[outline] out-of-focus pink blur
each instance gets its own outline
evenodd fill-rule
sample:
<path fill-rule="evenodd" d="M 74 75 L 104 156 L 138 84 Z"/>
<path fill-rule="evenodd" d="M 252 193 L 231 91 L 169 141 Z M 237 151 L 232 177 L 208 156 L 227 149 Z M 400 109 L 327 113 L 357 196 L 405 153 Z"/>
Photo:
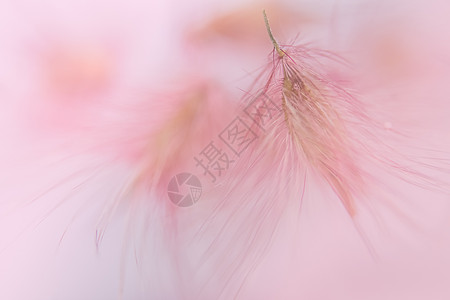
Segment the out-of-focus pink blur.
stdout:
<path fill-rule="evenodd" d="M 404 130 L 417 133 L 417 147 L 437 149 L 450 154 L 449 117 L 450 40 L 448 36 L 450 4 L 445 1 L 381 1 L 369 0 L 233 1 L 53 0 L 3 0 L 0 4 L 0 133 L 2 140 L 0 158 L 0 299 L 16 300 L 73 299 L 182 299 L 180 295 L 189 285 L 180 287 L 170 270 L 175 268 L 169 252 L 151 237 L 139 248 L 140 233 L 130 233 L 126 204 L 120 203 L 110 219 L 102 242 L 97 249 L 95 234 L 100 216 L 113 201 L 120 183 L 128 181 L 133 188 L 158 165 L 147 150 L 159 149 L 183 165 L 195 155 L 188 146 L 183 154 L 170 146 L 183 144 L 184 130 L 175 144 L 157 135 L 161 126 L 184 126 L 191 115 L 177 114 L 179 106 L 197 105 L 196 93 L 206 87 L 209 102 L 199 102 L 209 115 L 203 116 L 211 126 L 198 132 L 196 143 L 207 144 L 228 120 L 232 120 L 239 100 L 251 86 L 260 68 L 267 64 L 273 47 L 267 34 L 261 12 L 265 8 L 279 43 L 308 42 L 337 53 L 350 62 L 356 92 L 377 111 L 387 130 Z M 267 254 L 248 277 L 239 294 L 238 299 L 397 299 L 450 299 L 450 200 L 448 195 L 411 192 L 399 182 L 408 199 L 394 205 L 412 220 L 390 213 L 366 228 L 377 254 L 372 256 L 345 211 L 322 194 L 319 186 L 308 186 L 311 201 L 304 204 L 300 219 L 293 211 L 286 214 Z M 169 174 L 160 174 L 158 183 L 164 192 Z M 140 261 L 142 255 L 158 267 L 148 270 Z M 168 225 L 151 220 L 152 226 L 158 231 Z M 135 245 L 145 253 L 129 253 Z M 153 145 L 145 139 L 155 136 L 159 138 Z M 188 221 L 188 209 L 179 218 Z M 449 182 L 450 173 L 439 180 Z M 128 175 L 134 172 L 140 174 L 130 179 Z M 173 115 L 176 123 L 166 122 Z"/>

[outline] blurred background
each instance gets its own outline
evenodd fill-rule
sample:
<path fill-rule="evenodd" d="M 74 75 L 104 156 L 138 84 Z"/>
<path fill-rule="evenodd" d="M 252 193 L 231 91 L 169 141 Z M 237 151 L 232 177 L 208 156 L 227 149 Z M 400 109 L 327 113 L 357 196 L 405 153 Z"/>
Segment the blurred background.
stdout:
<path fill-rule="evenodd" d="M 416 146 L 440 149 L 436 157 L 450 152 L 450 142 L 448 130 L 450 57 L 449 19 L 450 5 L 447 1 L 304 0 L 268 1 L 230 1 L 56 0 L 0 0 L 0 167 L 0 298 L 9 300 L 40 299 L 184 299 L 182 295 L 189 285 L 180 287 L 169 251 L 156 238 L 148 237 L 149 248 L 139 248 L 139 234 L 130 234 L 128 209 L 125 203 L 114 204 L 114 198 L 130 173 L 141 172 L 139 162 L 145 161 L 148 134 L 182 105 L 186 95 L 205 95 L 221 104 L 208 105 L 204 117 L 218 120 L 209 130 L 214 134 L 221 128 L 220 121 L 232 117 L 239 101 L 251 87 L 258 74 L 270 61 L 273 46 L 267 35 L 261 10 L 266 9 L 275 37 L 281 45 L 307 43 L 338 54 L 349 62 L 351 71 L 346 74 L 352 81 L 355 92 L 375 111 L 388 128 L 408 134 L 414 132 Z M 393 216 L 382 221 L 379 227 L 369 229 L 378 255 L 372 256 L 344 213 L 324 199 L 309 204 L 301 220 L 287 219 L 282 222 L 278 238 L 260 265 L 256 266 L 239 294 L 239 299 L 449 299 L 450 295 L 450 212 L 449 196 L 412 193 L 405 202 L 397 204 L 415 219 L 406 225 Z M 168 225 L 154 221 L 151 225 L 158 231 Z M 175 155 L 178 149 L 168 146 L 166 156 Z M 209 136 L 191 142 L 207 144 Z M 155 268 L 143 263 L 146 259 L 154 261 Z M 103 221 L 106 214 L 107 228 L 102 232 Z M 160 189 L 165 193 L 164 173 Z M 140 255 L 132 252 L 133 246 L 141 250 Z M 448 183 L 450 175 L 439 178 Z"/>

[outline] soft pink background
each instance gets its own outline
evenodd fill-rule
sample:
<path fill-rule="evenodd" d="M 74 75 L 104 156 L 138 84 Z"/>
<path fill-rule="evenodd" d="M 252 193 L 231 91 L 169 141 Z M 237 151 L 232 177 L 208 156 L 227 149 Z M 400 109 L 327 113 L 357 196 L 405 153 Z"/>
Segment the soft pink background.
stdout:
<path fill-rule="evenodd" d="M 162 91 L 186 84 L 195 75 L 224 83 L 237 101 L 252 80 L 254 70 L 265 63 L 272 46 L 269 40 L 237 40 L 197 34 L 214 17 L 244 5 L 243 1 L 55 1 L 1 0 L 0 5 L 0 133 L 2 143 L 0 159 L 0 299 L 16 300 L 29 299 L 117 299 L 121 285 L 121 263 L 126 266 L 123 299 L 180 299 L 163 249 L 149 251 L 150 260 L 158 261 L 159 270 L 142 270 L 132 255 L 124 255 L 125 211 L 120 211 L 111 223 L 98 253 L 95 244 L 96 218 L 131 168 L 124 162 L 111 163 L 104 156 L 85 150 L 105 137 L 97 135 L 108 124 L 122 116 L 110 107 L 138 103 L 144 91 L 154 91 L 145 96 L 152 100 Z M 268 255 L 249 277 L 240 294 L 240 299 L 409 299 L 450 299 L 450 196 L 433 193 L 413 191 L 399 206 L 414 219 L 411 225 L 388 213 L 381 224 L 371 224 L 367 233 L 377 252 L 377 257 L 371 256 L 337 199 L 321 197 L 317 185 L 308 188 L 312 201 L 306 202 L 300 219 L 292 211 L 284 218 Z M 359 86 L 393 127 L 400 126 L 420 133 L 417 145 L 450 150 L 448 80 L 450 72 L 450 44 L 448 36 L 450 6 L 444 1 L 322 1 L 278 1 L 272 5 L 290 5 L 314 21 L 299 21 L 297 27 L 278 27 L 277 39 L 288 44 L 298 32 L 308 41 L 339 51 L 355 64 L 354 70 L 363 74 Z M 67 185 L 56 187 L 41 197 L 35 198 L 65 177 L 80 170 L 80 166 L 88 168 Z M 95 170 L 96 163 L 106 166 L 96 179 L 83 183 Z M 256 2 L 249 6 L 256 14 L 269 5 Z M 448 181 L 450 177 L 441 174 L 441 180 Z M 265 31 L 261 17 L 260 30 Z"/>

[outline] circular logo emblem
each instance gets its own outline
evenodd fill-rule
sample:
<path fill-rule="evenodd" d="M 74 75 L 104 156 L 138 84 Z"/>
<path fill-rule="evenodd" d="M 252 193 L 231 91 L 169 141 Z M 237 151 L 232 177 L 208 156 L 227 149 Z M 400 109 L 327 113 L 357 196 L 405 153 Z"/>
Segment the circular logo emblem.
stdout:
<path fill-rule="evenodd" d="M 176 205 L 180 207 L 187 207 L 191 206 L 196 203 L 199 199 L 202 192 L 202 188 L 200 180 L 194 175 L 189 173 L 180 173 L 173 177 L 170 181 L 168 185 L 168 195 L 170 200 Z"/>

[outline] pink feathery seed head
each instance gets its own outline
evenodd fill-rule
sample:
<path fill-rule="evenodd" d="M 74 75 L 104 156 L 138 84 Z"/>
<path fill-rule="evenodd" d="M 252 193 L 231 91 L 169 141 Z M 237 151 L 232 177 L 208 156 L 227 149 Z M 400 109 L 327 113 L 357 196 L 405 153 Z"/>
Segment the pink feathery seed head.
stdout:
<path fill-rule="evenodd" d="M 273 36 L 266 17 L 266 23 L 270 37 L 274 45 L 274 51 L 267 77 L 261 76 L 266 79 L 261 92 L 280 107 L 280 115 L 283 120 L 274 122 L 279 133 L 274 136 L 267 134 L 265 138 L 274 138 L 284 141 L 289 141 L 285 148 L 286 154 L 298 156 L 298 170 L 303 170 L 309 166 L 310 171 L 317 174 L 326 181 L 341 201 L 350 216 L 356 217 L 362 207 L 370 208 L 377 202 L 393 207 L 387 199 L 400 197 L 399 184 L 393 184 L 398 180 L 412 184 L 411 188 L 424 188 L 430 191 L 440 191 L 448 194 L 450 186 L 442 176 L 448 172 L 445 153 L 436 158 L 436 153 L 422 147 L 422 152 L 418 151 L 417 142 L 412 141 L 392 128 L 392 124 L 375 115 L 380 112 L 370 110 L 370 106 L 353 96 L 345 87 L 349 84 L 337 73 L 327 71 L 336 63 L 345 63 L 342 59 L 331 53 L 306 46 L 279 46 Z M 269 149 L 270 140 L 264 144 L 265 150 Z M 272 146 L 277 147 L 281 144 L 274 142 Z M 435 159 L 423 160 L 427 156 Z"/>
<path fill-rule="evenodd" d="M 125 213 L 127 226 L 127 232 L 124 238 L 124 247 L 128 256 L 131 245 L 137 244 L 136 255 L 141 267 L 145 267 L 147 271 L 158 269 L 159 265 L 158 257 L 162 255 L 170 260 L 161 271 L 171 275 L 172 281 L 181 287 L 177 291 L 183 290 L 182 283 L 178 283 L 179 278 L 186 280 L 190 278 L 191 258 L 180 252 L 188 246 L 184 244 L 192 234 L 194 225 L 204 218 L 202 211 L 203 203 L 208 202 L 209 198 L 206 194 L 214 186 L 206 178 L 194 159 L 208 144 L 217 139 L 217 135 L 235 114 L 237 105 L 230 100 L 225 89 L 220 85 L 204 79 L 193 79 L 175 91 L 164 92 L 148 101 L 148 96 L 140 103 L 126 106 L 122 105 L 114 108 L 108 123 L 103 119 L 104 126 L 95 129 L 92 142 L 94 146 L 89 151 L 106 159 L 107 165 L 125 165 L 127 171 L 122 180 L 115 188 L 116 192 L 106 202 L 97 224 L 97 243 L 100 244 L 112 221 Z M 183 173 L 189 173 L 200 179 L 203 191 L 200 201 L 192 208 L 188 209 L 179 205 L 168 195 L 169 183 Z M 151 286 L 155 285 L 161 279 L 153 277 L 148 278 Z M 199 291 L 197 284 L 193 281 L 189 290 Z M 156 251 L 154 257 L 148 255 L 152 251 Z M 154 286 L 156 292 L 162 288 Z"/>
<path fill-rule="evenodd" d="M 346 91 L 323 74 L 319 61 L 324 58 L 339 59 L 324 51 L 314 50 L 304 46 L 280 48 L 269 32 L 275 46 L 272 63 L 256 82 L 257 92 L 248 94 L 239 117 L 227 129 L 228 145 L 236 154 L 233 158 L 236 162 L 221 184 L 216 187 L 212 196 L 207 199 L 212 213 L 202 228 L 202 241 L 212 244 L 200 258 L 206 266 L 210 262 L 217 268 L 210 276 L 217 286 L 222 286 L 222 293 L 233 293 L 245 284 L 245 277 L 266 252 L 284 216 L 290 211 L 300 211 L 306 192 L 313 182 L 322 187 L 325 194 L 328 188 L 340 199 L 347 213 L 353 218 L 357 213 L 357 199 L 364 195 L 365 173 L 359 166 L 360 149 L 353 140 L 353 132 L 349 128 L 351 122 L 356 123 L 365 118 L 364 110 Z"/>
<path fill-rule="evenodd" d="M 219 131 L 221 125 L 230 117 L 236 106 L 229 98 L 225 89 L 220 85 L 211 81 L 206 81 L 202 79 L 198 79 L 179 87 L 172 91 L 150 96 L 152 100 L 125 106 L 119 106 L 115 108 L 123 112 L 120 122 L 124 123 L 118 135 L 130 142 L 123 144 L 117 143 L 123 157 L 133 161 L 148 155 L 165 155 L 169 152 L 173 152 L 170 156 L 174 156 L 174 161 L 178 161 L 177 157 L 183 157 L 191 155 L 193 151 L 197 151 L 196 147 L 209 140 L 215 132 Z M 107 126 L 103 130 L 108 131 Z M 148 96 L 143 96 L 147 100 Z"/>
<path fill-rule="evenodd" d="M 141 158 L 149 164 L 143 169 L 142 177 L 148 176 L 160 172 L 165 181 L 182 170 L 188 168 L 192 161 L 195 154 L 200 151 L 202 147 L 208 143 L 220 129 L 230 117 L 233 110 L 233 103 L 223 95 L 219 86 L 207 83 L 202 83 L 195 86 L 191 89 L 178 95 L 179 99 L 169 105 L 173 106 L 165 114 L 159 125 L 154 128 L 148 137 L 148 143 L 143 150 Z"/>
<path fill-rule="evenodd" d="M 231 118 L 236 110 L 235 105 L 227 96 L 226 92 L 220 85 L 199 79 L 177 91 L 160 95 L 159 100 L 132 106 L 127 108 L 119 107 L 121 118 L 115 125 L 99 129 L 104 141 L 95 149 L 96 153 L 107 154 L 115 161 L 125 163 L 130 166 L 132 170 L 126 183 L 124 183 L 123 190 L 115 201 L 126 203 L 130 197 L 138 197 L 143 193 L 155 202 L 155 210 L 161 209 L 167 212 L 174 218 L 179 209 L 167 198 L 167 188 L 171 179 L 178 174 L 187 172 L 201 177 L 203 171 L 196 167 L 194 157 L 211 142 Z M 207 182 L 203 180 L 203 188 L 207 189 Z M 173 219 L 168 223 L 177 221 Z M 109 211 L 106 216 L 110 216 Z"/>
<path fill-rule="evenodd" d="M 246 145 L 245 149 L 237 154 L 235 165 L 222 183 L 216 190 L 216 198 L 209 198 L 213 213 L 204 228 L 219 228 L 220 238 L 215 237 L 211 230 L 205 229 L 205 235 L 211 239 L 211 246 L 203 258 L 218 263 L 217 276 L 230 280 L 224 282 L 245 282 L 244 278 L 267 250 L 285 216 L 291 212 L 300 213 L 305 201 L 310 205 L 316 205 L 322 197 L 340 200 L 345 212 L 349 215 L 362 239 L 371 251 L 371 244 L 361 226 L 366 224 L 365 216 L 371 215 L 376 222 L 385 213 L 377 208 L 389 208 L 405 222 L 406 218 L 398 208 L 400 200 L 407 199 L 411 191 L 427 191 L 432 198 L 435 191 L 442 191 L 448 195 L 450 190 L 449 184 L 432 175 L 436 172 L 447 173 L 448 169 L 439 159 L 425 161 L 416 155 L 410 144 L 400 145 L 407 140 L 384 123 L 376 122 L 366 104 L 347 91 L 345 81 L 334 69 L 330 75 L 327 66 L 343 62 L 337 55 L 305 46 L 280 46 L 273 37 L 266 18 L 269 33 L 275 48 L 268 68 L 258 77 L 254 87 L 257 92 L 250 92 L 244 100 L 240 124 L 236 123 L 235 135 L 240 134 L 237 145 Z M 311 186 L 318 187 L 314 192 Z M 224 259 L 222 253 L 228 254 Z"/>
<path fill-rule="evenodd" d="M 275 48 L 273 68 L 263 92 L 276 101 L 279 101 L 288 135 L 291 140 L 291 147 L 286 150 L 298 154 L 301 161 L 320 174 L 328 183 L 339 197 L 347 211 L 352 216 L 356 215 L 355 199 L 361 192 L 363 185 L 362 173 L 355 163 L 354 157 L 357 153 L 352 141 L 344 119 L 341 114 L 350 108 L 351 97 L 320 74 L 321 70 L 314 64 L 321 56 L 325 57 L 330 56 L 326 52 L 314 51 L 302 46 L 281 48 L 275 40 L 265 16 L 268 32 Z"/>

